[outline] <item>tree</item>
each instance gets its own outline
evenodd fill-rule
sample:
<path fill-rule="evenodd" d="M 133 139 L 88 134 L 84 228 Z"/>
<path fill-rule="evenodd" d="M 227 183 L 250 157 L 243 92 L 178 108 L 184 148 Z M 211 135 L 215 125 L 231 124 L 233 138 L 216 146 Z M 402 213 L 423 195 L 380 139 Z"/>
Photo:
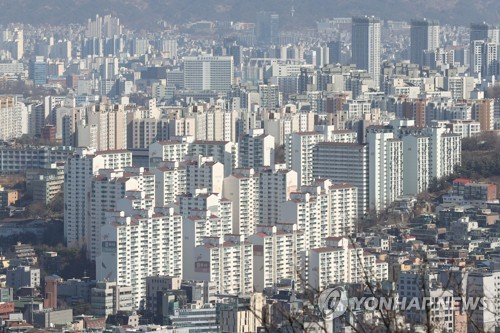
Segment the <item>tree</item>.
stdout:
<path fill-rule="evenodd" d="M 26 209 L 25 213 L 26 217 L 32 218 L 35 219 L 45 219 L 49 217 L 50 216 L 50 212 L 48 211 L 47 207 L 44 203 L 38 202 L 32 202 Z"/>
<path fill-rule="evenodd" d="M 275 163 L 279 164 L 280 163 L 286 163 L 285 154 L 285 149 L 284 145 L 279 145 L 275 150 Z"/>
<path fill-rule="evenodd" d="M 92 309 L 90 304 L 86 303 L 78 303 L 72 307 L 73 309 L 73 316 L 84 315 L 92 315 Z"/>
<path fill-rule="evenodd" d="M 64 196 L 62 191 L 59 191 L 54 197 L 49 204 L 48 207 L 52 216 L 62 216 L 62 215 L 64 211 Z"/>
<path fill-rule="evenodd" d="M 500 84 L 497 83 L 493 86 L 488 88 L 488 89 L 486 93 L 486 97 L 489 98 L 499 99 L 500 97 Z"/>

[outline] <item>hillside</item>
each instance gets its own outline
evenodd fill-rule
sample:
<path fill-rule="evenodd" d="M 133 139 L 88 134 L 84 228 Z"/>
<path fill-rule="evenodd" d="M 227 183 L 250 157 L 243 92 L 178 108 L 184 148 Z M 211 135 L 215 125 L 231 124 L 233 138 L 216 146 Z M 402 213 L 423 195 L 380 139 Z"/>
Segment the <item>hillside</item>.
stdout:
<path fill-rule="evenodd" d="M 160 20 L 176 23 L 205 19 L 212 20 L 235 20 L 254 21 L 256 12 L 263 10 L 270 10 L 280 13 L 283 21 L 290 20 L 290 8 L 295 7 L 294 26 L 313 26 L 315 21 L 325 18 L 370 14 L 378 16 L 384 19 L 405 20 L 417 17 L 438 18 L 442 23 L 467 24 L 471 22 L 498 22 L 500 18 L 500 3 L 496 0 L 443 0 L 438 2 L 423 0 L 308 0 L 304 1 L 284 0 L 254 0 L 250 1 L 236 0 L 111 0 L 104 1 L 94 0 L 0 0 L 0 22 L 4 24 L 12 22 L 20 22 L 36 24 L 51 24 L 84 23 L 87 18 L 100 14 L 111 14 L 119 17 L 131 27 L 152 27 Z"/>

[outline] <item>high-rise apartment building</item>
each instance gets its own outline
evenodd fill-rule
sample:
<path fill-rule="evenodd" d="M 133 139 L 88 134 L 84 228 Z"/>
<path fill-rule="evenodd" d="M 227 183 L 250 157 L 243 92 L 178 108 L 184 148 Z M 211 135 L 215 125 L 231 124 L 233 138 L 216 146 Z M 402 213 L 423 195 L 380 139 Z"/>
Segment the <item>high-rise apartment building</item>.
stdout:
<path fill-rule="evenodd" d="M 430 272 L 424 275 L 420 274 L 418 269 L 401 271 L 397 282 L 399 299 L 406 307 L 410 299 L 417 304 L 425 304 L 425 299 L 437 299 L 440 301 L 433 303 L 431 312 L 425 308 L 415 309 L 415 311 L 405 311 L 406 320 L 428 326 L 431 323 L 442 332 L 458 332 L 454 328 L 455 319 L 454 310 L 450 310 L 449 304 L 453 304 L 454 291 L 460 294 L 460 291 L 453 290 L 447 285 L 438 281 L 436 272 Z"/>
<path fill-rule="evenodd" d="M 360 69 L 366 70 L 378 87 L 380 80 L 381 35 L 381 22 L 377 17 L 352 17 L 352 63 L 356 64 L 357 68 Z"/>
<path fill-rule="evenodd" d="M 102 38 L 110 38 L 121 35 L 124 27 L 120 24 L 120 20 L 110 15 L 107 15 L 103 17 L 96 15 L 94 22 L 89 18 L 87 23 L 87 27 L 85 31 L 85 37 Z"/>
<path fill-rule="evenodd" d="M 184 256 L 183 273 L 187 280 L 193 273 L 192 259 L 195 247 L 203 244 L 204 237 L 221 237 L 226 234 L 233 234 L 232 202 L 230 200 L 223 198 L 221 194 L 215 194 L 200 190 L 195 193 L 187 193 L 178 197 L 178 211 L 183 217 L 182 228 L 184 237 L 183 242 L 183 252 Z"/>
<path fill-rule="evenodd" d="M 410 59 L 411 63 L 415 64 L 424 65 L 424 51 L 435 51 L 439 46 L 439 24 L 437 21 L 433 21 L 424 19 L 422 20 L 412 20 L 411 24 L 410 37 Z"/>
<path fill-rule="evenodd" d="M 420 135 L 409 135 L 402 138 L 404 151 L 403 152 L 403 182 L 404 194 L 415 195 L 428 189 L 430 182 L 430 167 L 429 163 L 430 153 L 429 137 Z"/>
<path fill-rule="evenodd" d="M 302 267 L 303 280 L 307 282 L 307 286 L 316 290 L 322 290 L 332 284 L 363 283 L 374 283 L 387 279 L 388 275 L 388 267 L 386 262 L 377 262 L 375 255 L 365 251 L 359 244 L 355 243 L 350 239 L 346 237 L 330 237 L 326 239 L 326 246 L 312 249 L 303 252 L 302 257 L 303 269 Z"/>
<path fill-rule="evenodd" d="M 481 131 L 489 131 L 494 129 L 494 119 L 495 99 L 480 99 L 473 102 L 472 109 L 472 118 L 479 122 Z"/>
<path fill-rule="evenodd" d="M 125 111 L 123 105 L 116 104 L 112 105 L 108 104 L 102 104 L 100 105 L 96 105 L 87 111 L 88 126 L 93 126 L 94 124 L 97 128 L 97 150 L 100 151 L 114 150 L 127 149 L 127 116 Z"/>
<path fill-rule="evenodd" d="M 297 224 L 298 229 L 304 231 L 305 237 L 305 248 L 312 248 L 320 247 L 325 245 L 325 238 L 333 236 L 346 236 L 350 235 L 356 231 L 356 224 L 358 207 L 357 206 L 358 199 L 357 188 L 353 186 L 345 184 L 334 184 L 329 180 L 321 179 L 317 179 L 309 186 L 302 186 L 299 191 L 290 194 L 290 200 L 282 204 L 282 214 L 280 217 L 280 222 L 285 223 Z"/>
<path fill-rule="evenodd" d="M 429 127 L 426 134 L 429 136 L 430 146 L 430 177 L 439 179 L 439 178 L 453 174 L 456 166 L 461 164 L 461 136 L 458 134 L 449 133 L 445 127 Z"/>
<path fill-rule="evenodd" d="M 329 64 L 337 64 L 342 62 L 342 43 L 339 41 L 331 41 L 327 43 L 328 51 L 328 56 Z"/>
<path fill-rule="evenodd" d="M 478 271 L 474 272 L 470 272 L 467 276 L 467 297 L 472 298 L 482 298 L 484 303 L 482 307 L 478 309 L 470 308 L 467 315 L 470 316 L 469 325 L 469 330 L 480 330 L 486 332 L 495 330 L 497 323 L 496 319 L 500 304 L 498 296 L 500 292 L 500 289 L 497 282 L 500 277 L 500 273 L 497 271 L 490 272 L 486 271 Z"/>
<path fill-rule="evenodd" d="M 254 248 L 253 256 L 254 266 L 254 287 L 257 292 L 261 291 L 265 288 L 271 288 L 276 286 L 280 281 L 288 279 L 289 280 L 298 281 L 299 263 L 299 256 L 302 251 L 306 250 L 304 240 L 304 232 L 297 229 L 297 224 L 278 224 L 273 226 L 267 225 L 258 225 L 256 229 L 256 233 L 248 238 L 248 241 L 253 244 Z"/>
<path fill-rule="evenodd" d="M 276 146 L 284 145 L 292 132 L 310 132 L 314 131 L 314 112 L 309 112 L 291 113 L 286 111 L 284 112 L 274 112 L 266 114 L 263 120 L 263 127 L 266 133 L 267 133 L 274 137 Z"/>
<path fill-rule="evenodd" d="M 106 212 L 116 210 L 118 202 L 127 195 L 133 195 L 133 193 L 143 191 L 147 199 L 144 200 L 146 209 L 153 209 L 155 202 L 155 181 L 154 174 L 146 171 L 142 168 L 125 167 L 122 172 L 108 169 L 99 170 L 95 176 L 90 178 L 89 185 L 87 189 L 86 206 L 87 211 L 86 218 L 86 228 L 89 232 L 87 239 L 87 255 L 90 260 L 94 261 L 101 251 L 101 228 L 106 222 Z"/>
<path fill-rule="evenodd" d="M 193 161 L 186 161 L 185 165 L 186 173 L 186 193 L 195 193 L 197 189 L 207 189 L 209 193 L 222 193 L 224 176 L 224 166 L 222 163 L 214 161 L 213 157 L 204 157 L 198 154 L 198 159 Z"/>
<path fill-rule="evenodd" d="M 167 208 L 145 209 L 141 202 L 145 197 L 132 197 L 122 200 L 116 211 L 108 212 L 107 219 L 110 223 L 103 226 L 101 230 L 101 254 L 96 257 L 96 275 L 98 280 L 116 281 L 117 285 L 124 285 L 133 286 L 132 294 L 134 307 L 139 307 L 141 303 L 146 301 L 147 290 L 146 285 L 146 277 L 156 275 L 166 275 L 182 277 L 182 258 L 183 254 L 182 247 L 183 238 L 182 231 L 182 217 L 174 212 L 174 208 Z"/>
<path fill-rule="evenodd" d="M 470 26 L 470 41 L 471 43 L 476 40 L 480 40 L 488 42 L 496 43 L 496 44 L 500 43 L 500 30 L 498 26 L 490 25 L 486 23 L 472 23 Z"/>
<path fill-rule="evenodd" d="M 192 156 L 211 156 L 215 159 L 213 160 L 224 164 L 224 176 L 226 177 L 230 175 L 233 169 L 237 168 L 238 159 L 238 155 L 237 146 L 234 142 L 228 141 L 209 141 L 197 140 L 190 144 L 189 145 L 189 154 Z"/>
<path fill-rule="evenodd" d="M 86 225 L 86 216 L 87 212 L 86 205 L 87 190 L 89 185 L 90 178 L 100 169 L 120 169 L 132 165 L 132 153 L 125 151 L 113 151 L 96 153 L 95 150 L 91 150 L 83 148 L 78 148 L 75 152 L 73 156 L 69 157 L 65 165 L 64 204 L 65 202 L 64 217 L 64 236 L 68 247 L 79 247 L 84 245 L 90 235 Z"/>
<path fill-rule="evenodd" d="M 187 217 L 191 214 L 191 211 L 196 210 L 200 211 L 201 210 L 210 210 L 213 214 L 217 214 L 217 212 L 221 209 L 221 205 L 228 203 L 231 207 L 230 201 L 224 198 L 223 199 L 221 194 L 211 193 L 208 192 L 207 189 L 200 189 L 195 191 L 195 193 L 189 193 L 183 194 L 178 196 L 178 205 L 177 210 L 182 216 Z"/>
<path fill-rule="evenodd" d="M 313 177 L 330 179 L 334 183 L 347 183 L 356 187 L 358 191 L 358 216 L 362 216 L 368 211 L 369 203 L 369 185 L 368 146 L 354 143 L 323 142 L 317 144 L 313 153 Z"/>
<path fill-rule="evenodd" d="M 470 65 L 470 72 L 471 76 L 477 77 L 481 74 L 481 77 L 486 77 L 496 75 L 498 75 L 498 63 L 499 59 L 498 50 L 498 44 L 481 40 L 475 40 L 471 42 Z"/>
<path fill-rule="evenodd" d="M 36 85 L 42 85 L 47 83 L 48 67 L 48 66 L 43 56 L 36 56 L 34 59 L 30 60 L 29 65 L 29 78 L 34 81 L 32 82 Z"/>
<path fill-rule="evenodd" d="M 300 132 L 298 133 L 293 133 L 289 135 L 285 144 L 285 155 L 287 168 L 297 172 L 300 186 L 309 185 L 313 179 L 313 150 L 317 143 L 324 141 L 324 134 L 316 132 Z"/>
<path fill-rule="evenodd" d="M 280 26 L 280 21 L 279 14 L 275 13 L 262 11 L 262 12 L 257 13 L 256 32 L 256 37 L 258 42 L 266 45 L 278 43 L 279 32 Z"/>
<path fill-rule="evenodd" d="M 476 76 L 480 73 L 482 77 L 494 75 L 498 75 L 498 46 L 500 43 L 500 31 L 498 27 L 486 24 L 487 23 L 482 23 L 478 24 L 470 24 L 470 64 L 469 71 L 471 76 Z"/>
<path fill-rule="evenodd" d="M 213 292 L 217 294 L 249 294 L 253 292 L 253 245 L 245 240 L 244 235 L 224 235 L 224 237 L 206 237 L 201 245 L 195 248 L 194 255 L 189 262 L 194 266 L 194 273 L 191 279 L 201 281 L 206 281 L 210 283 L 214 286 Z"/>
<path fill-rule="evenodd" d="M 248 236 L 255 233 L 255 227 L 259 222 L 259 175 L 252 169 L 236 169 L 230 176 L 224 179 L 223 192 L 224 197 L 232 201 L 233 205 L 233 231 L 237 234 Z"/>
<path fill-rule="evenodd" d="M 274 137 L 264 133 L 264 129 L 252 129 L 249 133 L 240 137 L 238 146 L 239 166 L 241 168 L 258 168 L 264 166 L 273 167 L 275 158 L 274 154 L 275 142 Z"/>
<path fill-rule="evenodd" d="M 393 132 L 389 133 L 368 133 L 367 138 L 369 157 L 369 208 L 379 211 L 384 209 L 389 205 L 397 198 L 403 194 L 403 143 L 394 137 Z"/>
<path fill-rule="evenodd" d="M 265 225 L 275 225 L 279 220 L 279 218 L 282 214 L 282 204 L 290 199 L 290 194 L 298 189 L 298 183 L 297 173 L 292 170 L 282 169 L 278 170 L 268 169 L 264 169 L 259 172 L 259 223 Z"/>
<path fill-rule="evenodd" d="M 20 98 L 17 96 L 0 96 L 0 140 L 10 140 L 18 138 L 23 134 L 28 132 L 28 113 L 25 104 L 21 102 Z"/>
<path fill-rule="evenodd" d="M 12 58 L 15 60 L 20 60 L 23 58 L 24 54 L 24 37 L 23 30 L 19 29 L 15 29 L 13 33 L 13 40 L 11 50 Z"/>
<path fill-rule="evenodd" d="M 184 86 L 186 90 L 207 91 L 229 91 L 233 83 L 233 58 L 229 56 L 212 57 L 206 56 L 201 56 L 199 57 L 184 57 Z"/>
<path fill-rule="evenodd" d="M 158 135 L 158 120 L 154 118 L 134 118 L 128 122 L 128 126 L 127 130 L 128 134 L 128 140 L 127 147 L 135 149 L 147 149 L 151 143 L 157 139 Z"/>
<path fill-rule="evenodd" d="M 155 207 L 166 207 L 176 202 L 177 196 L 186 192 L 186 168 L 177 161 L 169 162 L 165 161 L 160 163 L 157 167 L 150 168 L 150 172 L 155 175 Z"/>
<path fill-rule="evenodd" d="M 282 98 L 281 93 L 278 85 L 270 84 L 266 85 L 262 84 L 258 86 L 260 101 L 259 105 L 264 108 L 274 109 L 279 107 L 282 103 Z"/>
<path fill-rule="evenodd" d="M 184 141 L 157 141 L 153 143 L 149 146 L 149 152 L 150 166 L 157 166 L 163 161 L 170 161 L 183 162 L 188 154 L 188 143 Z"/>

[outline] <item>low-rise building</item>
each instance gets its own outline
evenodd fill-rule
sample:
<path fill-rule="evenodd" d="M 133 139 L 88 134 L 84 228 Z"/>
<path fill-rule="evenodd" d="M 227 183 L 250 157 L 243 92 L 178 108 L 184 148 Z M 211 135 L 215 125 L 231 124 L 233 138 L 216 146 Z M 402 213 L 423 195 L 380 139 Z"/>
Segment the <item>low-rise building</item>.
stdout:
<path fill-rule="evenodd" d="M 90 303 L 92 309 L 92 313 L 94 316 L 103 317 L 107 316 L 111 314 L 115 314 L 119 311 L 132 311 L 134 308 L 132 294 L 132 287 L 119 285 L 115 282 L 100 281 L 96 283 L 95 287 L 91 289 Z"/>
<path fill-rule="evenodd" d="M 11 269 L 7 271 L 7 287 L 15 289 L 18 289 L 23 287 L 36 288 L 40 286 L 40 269 L 27 266 L 18 266 L 18 267 Z"/>
<path fill-rule="evenodd" d="M 17 190 L 12 190 L 3 188 L 0 184 L 0 207 L 4 207 L 11 206 L 16 204 L 19 198 L 19 194 Z"/>

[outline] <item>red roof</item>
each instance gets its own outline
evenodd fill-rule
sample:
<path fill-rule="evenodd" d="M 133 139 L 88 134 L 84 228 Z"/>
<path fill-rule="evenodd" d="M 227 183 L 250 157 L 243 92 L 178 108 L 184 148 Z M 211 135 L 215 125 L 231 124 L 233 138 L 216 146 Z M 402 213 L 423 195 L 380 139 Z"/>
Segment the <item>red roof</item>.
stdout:
<path fill-rule="evenodd" d="M 322 248 L 319 248 L 311 249 L 316 252 L 329 252 L 334 250 L 334 248 L 330 247 L 320 247 Z"/>
<path fill-rule="evenodd" d="M 470 179 L 462 178 L 458 178 L 454 180 L 453 183 L 469 183 L 473 181 Z"/>

